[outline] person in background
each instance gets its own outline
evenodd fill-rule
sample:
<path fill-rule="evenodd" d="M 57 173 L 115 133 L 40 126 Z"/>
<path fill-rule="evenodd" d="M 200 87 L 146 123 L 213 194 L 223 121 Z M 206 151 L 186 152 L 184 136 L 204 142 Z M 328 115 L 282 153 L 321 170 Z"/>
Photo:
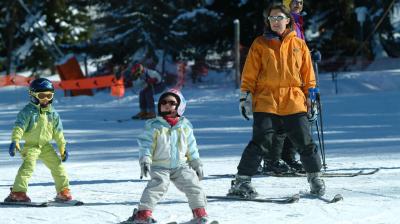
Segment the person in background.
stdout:
<path fill-rule="evenodd" d="M 264 12 L 266 30 L 264 35 L 257 37 L 252 44 L 248 54 L 242 74 L 240 101 L 240 112 L 245 119 L 249 119 L 249 116 L 254 115 L 252 139 L 245 148 L 238 166 L 238 171 L 229 191 L 229 195 L 233 195 L 248 198 L 256 197 L 258 195 L 251 183 L 251 178 L 256 173 L 265 151 L 271 148 L 276 135 L 281 129 L 285 132 L 300 154 L 300 159 L 305 170 L 312 194 L 325 195 L 325 184 L 321 177 L 321 159 L 317 147 L 312 138 L 307 113 L 313 113 L 308 95 L 309 88 L 314 88 L 316 84 L 310 53 L 305 41 L 299 38 L 293 28 L 294 22 L 289 10 L 281 4 L 272 6 Z"/>
<path fill-rule="evenodd" d="M 205 60 L 197 59 L 196 59 L 194 64 L 192 65 L 191 69 L 191 73 L 192 83 L 194 84 L 198 82 L 202 82 L 202 78 L 203 76 L 207 76 L 208 72 L 207 64 L 203 61 Z"/>
<path fill-rule="evenodd" d="M 305 172 L 301 162 L 296 159 L 296 149 L 293 144 L 290 140 L 286 135 L 282 129 L 276 134 L 275 139 L 269 152 L 266 152 L 264 158 L 264 163 L 262 169 L 262 173 L 273 173 L 278 174 L 294 172 L 304 173 Z M 303 25 L 304 24 L 303 19 L 302 13 L 303 7 L 303 0 L 292 0 L 285 2 L 290 9 L 290 13 L 294 20 L 294 29 L 298 38 L 305 40 Z"/>
<path fill-rule="evenodd" d="M 73 200 L 69 188 L 69 179 L 62 163 L 68 160 L 68 152 L 66 149 L 66 142 L 64 137 L 62 123 L 59 115 L 51 105 L 54 97 L 54 89 L 53 85 L 48 79 L 42 78 L 38 78 L 31 82 L 29 88 L 29 93 L 31 101 L 18 113 L 12 133 L 11 142 L 9 149 L 9 153 L 11 157 L 15 156 L 16 152 L 20 152 L 23 162 L 19 169 L 9 196 L 4 200 L 7 202 L 30 202 L 31 200 L 26 193 L 28 189 L 28 183 L 35 169 L 37 159 L 40 159 L 50 170 L 55 183 L 56 193 L 57 191 L 56 200 L 65 201 Z M 60 157 L 58 157 L 50 141 L 54 139 L 59 149 Z M 26 141 L 22 148 L 20 144 L 22 140 Z"/>
<path fill-rule="evenodd" d="M 160 93 L 165 90 L 165 85 L 159 72 L 145 67 L 141 64 L 135 64 L 131 69 L 130 73 L 134 84 L 142 87 L 139 94 L 139 103 L 140 111 L 136 115 L 132 116 L 132 119 L 151 119 L 156 117 L 155 108 L 154 95 Z"/>
<path fill-rule="evenodd" d="M 291 0 L 289 6 L 291 14 L 294 20 L 294 28 L 298 37 L 304 40 L 305 40 L 304 29 L 303 27 L 304 23 L 302 11 L 303 9 L 303 0 Z"/>
<path fill-rule="evenodd" d="M 161 95 L 158 102 L 158 117 L 146 121 L 144 133 L 138 138 L 139 150 L 139 161 L 141 169 L 141 178 L 149 174 L 151 178 L 143 192 L 138 208 L 134 210 L 132 217 L 128 219 L 134 223 L 156 223 L 152 215 L 152 212 L 158 202 L 167 191 L 171 180 L 179 190 L 185 193 L 194 218 L 191 223 L 207 223 L 206 202 L 206 197 L 200 185 L 200 181 L 203 177 L 203 170 L 192 126 L 188 119 L 182 116 L 186 106 L 186 102 L 182 94 L 177 89 L 170 89 Z"/>

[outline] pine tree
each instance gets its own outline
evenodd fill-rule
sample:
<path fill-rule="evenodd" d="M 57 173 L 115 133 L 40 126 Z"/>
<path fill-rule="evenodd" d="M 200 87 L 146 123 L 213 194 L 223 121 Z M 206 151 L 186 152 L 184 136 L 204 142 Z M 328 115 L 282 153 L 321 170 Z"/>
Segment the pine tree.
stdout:
<path fill-rule="evenodd" d="M 7 61 L 6 69 L 8 74 L 13 63 L 18 69 L 27 68 L 31 68 L 34 70 L 53 67 L 55 61 L 61 56 L 54 48 L 53 42 L 57 46 L 63 44 L 67 46 L 70 44 L 76 43 L 88 37 L 90 30 L 87 24 L 88 21 L 84 5 L 79 5 L 77 0 L 73 1 L 60 0 L 48 1 L 33 0 L 29 1 L 22 1 L 21 5 L 19 1 L 10 1 L 0 6 L 0 9 L 7 15 L 1 20 L 2 38 L 6 50 L 1 49 L 0 53 L 6 57 Z"/>

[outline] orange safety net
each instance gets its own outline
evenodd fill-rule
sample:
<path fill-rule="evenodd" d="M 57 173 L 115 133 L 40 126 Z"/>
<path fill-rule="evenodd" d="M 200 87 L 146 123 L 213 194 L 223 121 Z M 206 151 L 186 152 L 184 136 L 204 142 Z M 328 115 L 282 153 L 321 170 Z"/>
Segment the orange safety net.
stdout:
<path fill-rule="evenodd" d="M 56 67 L 62 81 L 66 81 L 83 79 L 84 75 L 76 58 L 74 55 L 68 55 L 61 61 L 56 65 Z M 93 95 L 93 94 L 90 88 L 80 89 L 75 89 L 75 88 L 70 91 L 71 96 L 86 95 Z"/>
<path fill-rule="evenodd" d="M 108 76 L 103 76 L 73 80 L 59 81 L 53 81 L 54 88 L 58 89 L 69 90 L 80 90 L 102 88 L 112 87 L 111 95 L 121 97 L 124 95 L 124 83 L 123 78 L 118 79 L 113 75 L 106 75 Z M 17 75 L 8 75 L 6 76 L 0 76 L 0 87 L 8 86 L 12 85 L 21 86 L 28 86 L 32 79 L 34 78 Z"/>
<path fill-rule="evenodd" d="M 29 86 L 29 84 L 33 78 L 26 77 L 18 75 L 12 74 L 14 75 L 0 76 L 0 87 L 8 86 L 10 85 L 25 86 Z"/>

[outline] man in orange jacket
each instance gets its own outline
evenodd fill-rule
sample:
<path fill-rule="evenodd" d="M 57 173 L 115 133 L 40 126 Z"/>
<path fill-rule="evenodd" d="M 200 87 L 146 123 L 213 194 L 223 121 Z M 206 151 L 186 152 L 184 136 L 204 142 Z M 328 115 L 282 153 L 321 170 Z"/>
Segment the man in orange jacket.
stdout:
<path fill-rule="evenodd" d="M 308 89 L 315 87 L 316 83 L 309 50 L 304 40 L 297 37 L 293 27 L 293 20 L 287 8 L 280 4 L 272 6 L 264 12 L 266 28 L 266 32 L 255 39 L 249 51 L 243 71 L 242 78 L 240 100 L 240 109 L 243 116 L 248 119 L 252 113 L 254 118 L 253 127 L 253 136 L 243 153 L 238 168 L 238 172 L 229 192 L 232 195 L 238 195 L 244 197 L 257 197 L 257 192 L 251 184 L 251 177 L 256 173 L 264 152 L 271 148 L 277 132 L 284 130 L 299 152 L 301 161 L 307 174 L 307 179 L 310 185 L 310 192 L 317 195 L 325 195 L 325 184 L 321 177 L 321 159 L 316 145 L 311 137 L 307 113 L 311 111 L 308 95 Z"/>
<path fill-rule="evenodd" d="M 264 157 L 264 164 L 262 168 L 262 173 L 275 173 L 298 172 L 303 173 L 304 169 L 301 163 L 296 158 L 296 150 L 292 143 L 285 133 L 281 133 L 277 137 L 269 151 Z M 303 6 L 303 0 L 289 0 L 287 1 L 283 1 L 284 5 L 289 9 L 294 20 L 294 26 L 293 28 L 296 32 L 297 37 L 305 40 L 303 25 L 303 18 L 302 14 Z M 312 118 L 315 119 L 315 117 Z"/>

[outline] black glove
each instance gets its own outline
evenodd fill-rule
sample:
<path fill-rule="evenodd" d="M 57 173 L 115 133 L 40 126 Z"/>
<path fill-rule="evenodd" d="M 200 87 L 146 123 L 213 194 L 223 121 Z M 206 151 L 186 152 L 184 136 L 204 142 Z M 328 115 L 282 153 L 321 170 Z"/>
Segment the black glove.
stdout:
<path fill-rule="evenodd" d="M 240 100 L 239 109 L 241 114 L 244 119 L 249 120 L 252 115 L 252 97 L 250 92 L 241 92 L 240 95 Z"/>

